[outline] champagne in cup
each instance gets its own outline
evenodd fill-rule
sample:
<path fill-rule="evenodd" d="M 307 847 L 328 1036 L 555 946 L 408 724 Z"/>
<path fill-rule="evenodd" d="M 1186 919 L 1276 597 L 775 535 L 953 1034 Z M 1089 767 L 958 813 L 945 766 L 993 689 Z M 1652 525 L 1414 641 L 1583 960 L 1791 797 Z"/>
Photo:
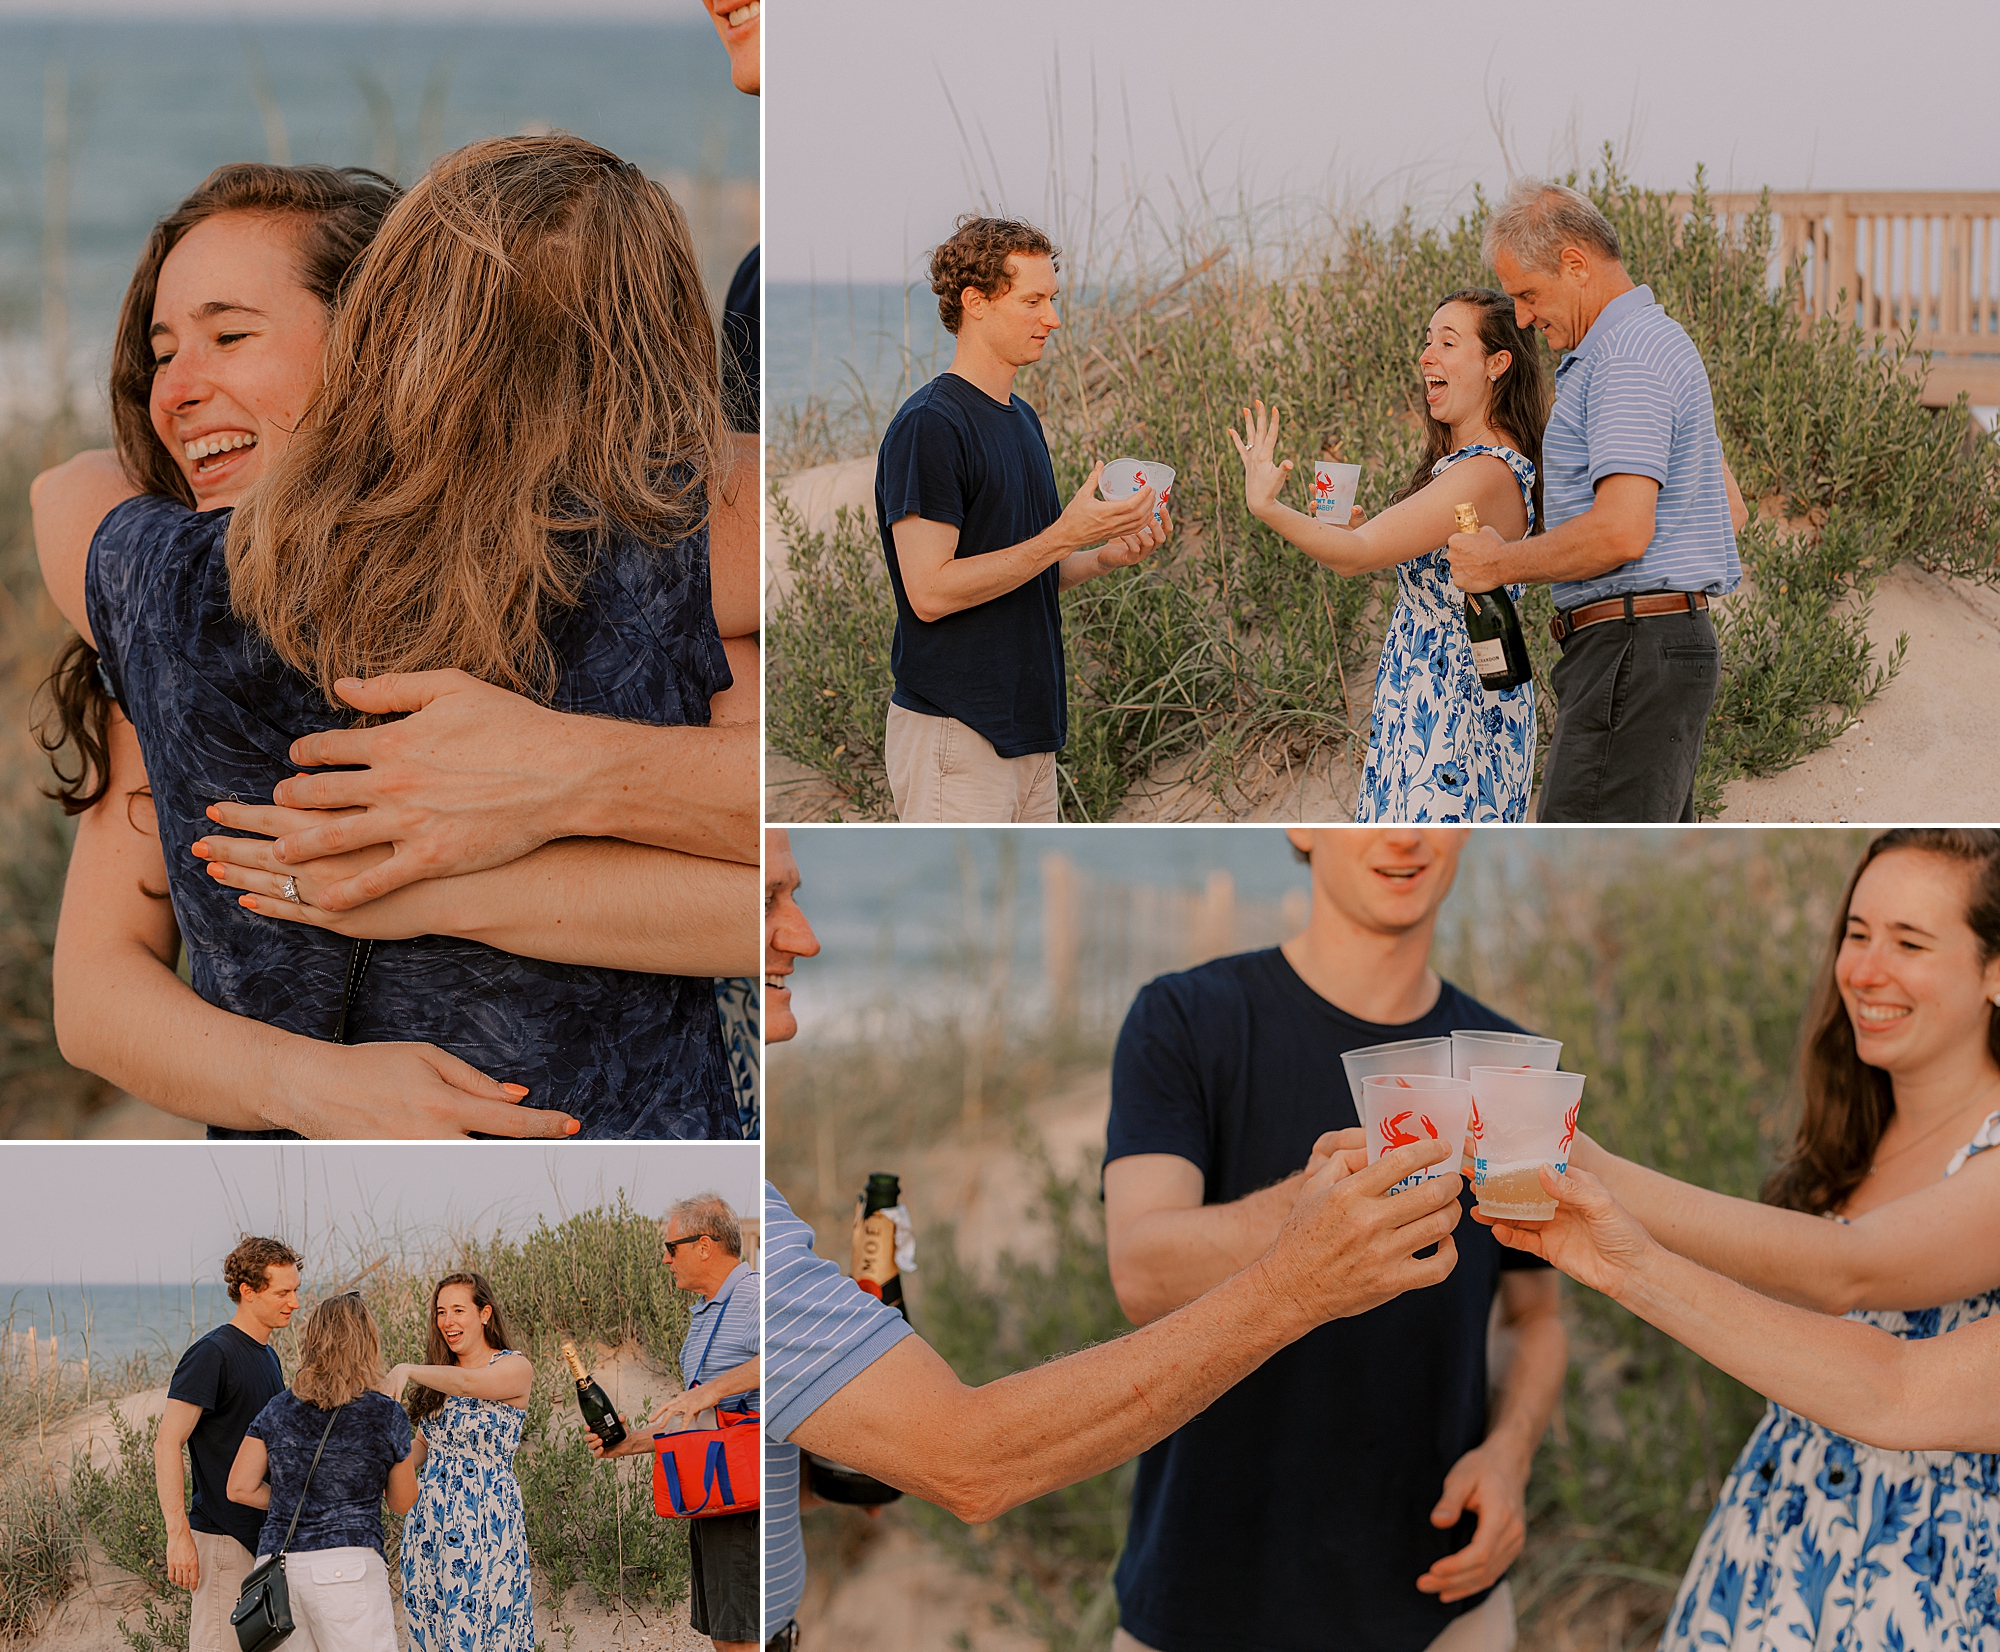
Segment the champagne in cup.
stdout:
<path fill-rule="evenodd" d="M 1478 1115 L 1475 1136 L 1474 1180 L 1478 1210 L 1489 1216 L 1513 1222 L 1552 1219 L 1558 1206 L 1540 1185 L 1539 1170 L 1544 1163 L 1564 1172 L 1577 1124 L 1585 1075 L 1523 1066 L 1510 1068 L 1475 1066 L 1469 1076 Z"/>
<path fill-rule="evenodd" d="M 1425 1140 L 1438 1140 L 1457 1145 L 1465 1139 L 1472 1103 L 1470 1081 L 1423 1073 L 1370 1074 L 1362 1080 L 1360 1110 L 1367 1139 L 1370 1164 L 1378 1162 L 1384 1153 Z M 1419 1170 L 1389 1190 L 1392 1194 L 1431 1179 L 1458 1171 L 1458 1162 L 1449 1158 Z"/>

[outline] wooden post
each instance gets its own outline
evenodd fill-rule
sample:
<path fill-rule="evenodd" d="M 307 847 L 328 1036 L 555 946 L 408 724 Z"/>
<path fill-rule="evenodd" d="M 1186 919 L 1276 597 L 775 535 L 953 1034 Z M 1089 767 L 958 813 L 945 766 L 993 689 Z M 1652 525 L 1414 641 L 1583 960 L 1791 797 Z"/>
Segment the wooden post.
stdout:
<path fill-rule="evenodd" d="M 1074 863 L 1063 853 L 1052 851 L 1041 856 L 1043 971 L 1050 995 L 1050 1029 L 1059 1039 L 1073 1039 L 1078 1028 L 1079 877 Z"/>

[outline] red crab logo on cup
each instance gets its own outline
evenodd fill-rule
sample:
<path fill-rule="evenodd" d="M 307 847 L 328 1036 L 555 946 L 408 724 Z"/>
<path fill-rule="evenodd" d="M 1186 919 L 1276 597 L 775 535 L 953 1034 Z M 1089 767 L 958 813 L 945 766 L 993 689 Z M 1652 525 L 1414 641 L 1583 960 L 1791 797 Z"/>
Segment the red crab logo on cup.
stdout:
<path fill-rule="evenodd" d="M 1565 1163 L 1577 1126 L 1580 1109 L 1580 1101 L 1571 1105 L 1565 1116 L 1565 1130 L 1559 1146 Z"/>
<path fill-rule="evenodd" d="M 1469 1127 L 1469 1135 L 1475 1142 L 1483 1138 L 1483 1125 L 1477 1107 L 1475 1098 L 1471 1111 Z"/>
<path fill-rule="evenodd" d="M 1413 1116 L 1412 1111 L 1405 1111 L 1382 1121 L 1380 1128 L 1385 1144 L 1385 1150 L 1392 1151 L 1398 1148 L 1418 1142 L 1421 1138 L 1402 1129 L 1402 1125 Z M 1438 1130 L 1428 1116 L 1419 1114 L 1417 1120 L 1431 1139 L 1440 1139 Z"/>
<path fill-rule="evenodd" d="M 1324 496 L 1331 496 L 1334 491 L 1334 482 L 1331 476 L 1323 472 L 1317 472 L 1315 478 L 1315 493 Z"/>

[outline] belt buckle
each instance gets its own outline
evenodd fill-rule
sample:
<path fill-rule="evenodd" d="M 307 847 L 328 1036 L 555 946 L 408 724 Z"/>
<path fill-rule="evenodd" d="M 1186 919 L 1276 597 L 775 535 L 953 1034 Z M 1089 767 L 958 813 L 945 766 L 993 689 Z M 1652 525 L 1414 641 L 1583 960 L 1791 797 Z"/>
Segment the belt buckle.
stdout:
<path fill-rule="evenodd" d="M 1557 610 L 1549 623 L 1551 636 L 1559 648 L 1565 648 L 1569 636 L 1573 634 L 1573 628 L 1569 623 L 1569 615 L 1561 610 Z"/>

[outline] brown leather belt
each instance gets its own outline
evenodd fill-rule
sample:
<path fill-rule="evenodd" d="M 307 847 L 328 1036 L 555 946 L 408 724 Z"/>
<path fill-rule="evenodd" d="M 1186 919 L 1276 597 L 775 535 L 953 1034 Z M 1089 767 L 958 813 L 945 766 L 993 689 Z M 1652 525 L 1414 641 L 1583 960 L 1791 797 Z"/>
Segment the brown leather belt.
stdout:
<path fill-rule="evenodd" d="M 1558 645 L 1563 645 L 1580 629 L 1614 619 L 1633 619 L 1663 614 L 1700 612 L 1709 608 L 1708 595 L 1700 592 L 1687 593 L 1669 591 L 1609 599 L 1565 612 L 1559 611 L 1550 623 L 1551 635 Z"/>

